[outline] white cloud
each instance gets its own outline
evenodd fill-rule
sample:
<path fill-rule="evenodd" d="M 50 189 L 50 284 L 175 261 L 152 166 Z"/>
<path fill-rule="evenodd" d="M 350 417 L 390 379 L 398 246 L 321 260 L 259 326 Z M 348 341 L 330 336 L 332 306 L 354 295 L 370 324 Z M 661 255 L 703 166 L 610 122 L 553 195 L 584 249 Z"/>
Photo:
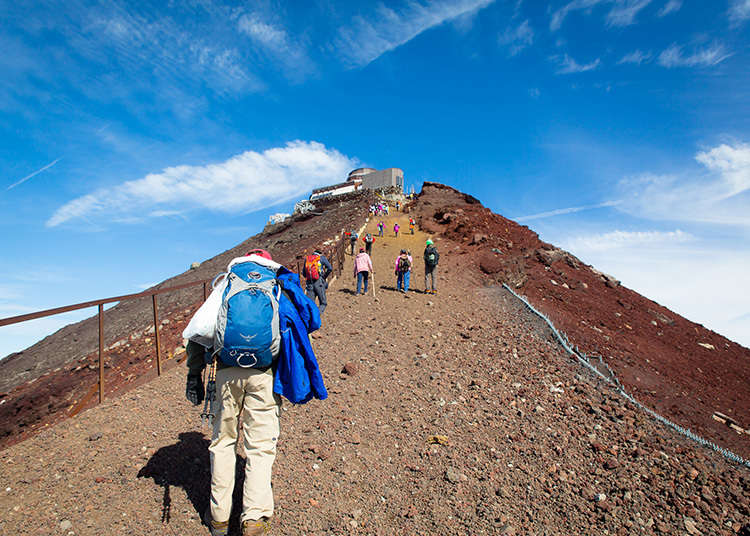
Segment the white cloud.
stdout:
<path fill-rule="evenodd" d="M 734 26 L 742 23 L 750 18 L 750 0 L 732 0 L 730 6 L 728 14 L 730 21 Z"/>
<path fill-rule="evenodd" d="M 681 9 L 682 5 L 682 0 L 669 0 L 658 13 L 658 17 L 663 17 L 669 14 L 677 11 Z"/>
<path fill-rule="evenodd" d="M 687 55 L 683 54 L 683 47 L 676 44 L 673 44 L 659 54 L 657 62 L 661 65 L 668 68 L 683 67 L 712 66 L 721 62 L 732 55 L 720 44 L 713 44 L 703 49 L 696 50 L 691 54 Z"/>
<path fill-rule="evenodd" d="M 651 60 L 652 56 L 652 52 L 643 52 L 639 50 L 636 50 L 622 57 L 618 62 L 618 64 L 635 64 L 639 65 L 643 63 Z"/>
<path fill-rule="evenodd" d="M 616 3 L 607 15 L 607 24 L 610 26 L 626 26 L 634 24 L 635 18 L 639 12 L 650 4 L 652 0 L 625 0 Z"/>
<path fill-rule="evenodd" d="M 622 203 L 617 207 L 626 213 L 650 219 L 709 223 L 750 227 L 750 144 L 737 143 L 733 145 L 724 144 L 696 154 L 695 160 L 705 167 L 705 172 L 676 175 L 660 175 L 646 174 L 621 180 L 618 187 Z"/>
<path fill-rule="evenodd" d="M 513 218 L 515 221 L 520 222 L 546 218 L 561 215 L 570 214 L 593 209 L 611 207 L 616 206 L 620 201 L 608 201 L 602 203 L 596 204 L 573 207 L 561 208 L 525 216 Z"/>
<path fill-rule="evenodd" d="M 317 186 L 342 180 L 350 169 L 356 167 L 357 161 L 317 142 L 296 141 L 261 152 L 247 151 L 221 163 L 198 166 L 181 165 L 109 188 L 101 189 L 71 201 L 56 210 L 45 224 L 50 228 L 75 219 L 90 219 L 125 222 L 140 221 L 149 214 L 164 215 L 166 210 L 171 214 L 195 208 L 202 208 L 230 213 L 239 213 L 257 210 L 297 197 Z"/>
<path fill-rule="evenodd" d="M 561 246 L 596 268 L 617 277 L 626 286 L 684 316 L 692 321 L 700 323 L 750 348 L 750 317 L 746 298 L 750 293 L 750 281 L 747 277 L 747 267 L 750 262 L 750 250 L 737 248 L 735 244 L 709 244 L 695 236 L 677 230 L 671 232 L 653 231 L 637 232 L 615 231 L 601 234 L 576 236 L 560 241 Z"/>
<path fill-rule="evenodd" d="M 566 53 L 562 58 L 559 56 L 553 56 L 553 59 L 559 63 L 559 68 L 557 71 L 558 74 L 568 74 L 584 72 L 596 69 L 600 64 L 601 62 L 599 58 L 586 64 L 580 64 L 578 63 Z"/>
<path fill-rule="evenodd" d="M 529 94 L 532 98 L 537 99 L 540 97 L 541 93 L 539 89 L 537 88 L 530 88 L 528 92 L 529 92 Z"/>
<path fill-rule="evenodd" d="M 390 8 L 380 3 L 373 14 L 356 16 L 351 23 L 341 28 L 334 44 L 335 50 L 350 67 L 364 67 L 382 55 L 410 41 L 426 30 L 461 16 L 475 12 L 493 3 L 496 0 L 439 0 L 426 4 L 415 0 L 411 0 L 400 10 Z"/>
<path fill-rule="evenodd" d="M 534 32 L 529 23 L 528 19 L 515 28 L 508 28 L 499 38 L 499 43 L 502 45 L 508 46 L 510 56 L 515 56 L 520 53 L 523 49 L 533 44 L 534 38 Z"/>

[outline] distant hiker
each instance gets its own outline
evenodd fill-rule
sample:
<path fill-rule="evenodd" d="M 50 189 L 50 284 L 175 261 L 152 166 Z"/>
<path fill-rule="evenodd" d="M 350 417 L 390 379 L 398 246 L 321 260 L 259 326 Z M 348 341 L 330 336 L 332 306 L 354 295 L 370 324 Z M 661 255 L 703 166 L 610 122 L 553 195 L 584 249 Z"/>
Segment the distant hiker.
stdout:
<path fill-rule="evenodd" d="M 358 238 L 358 233 L 354 230 L 353 229 L 350 233 L 346 233 L 349 235 L 350 243 L 350 253 L 353 257 L 355 250 L 356 245 Z"/>
<path fill-rule="evenodd" d="M 205 397 L 201 376 L 206 365 L 210 363 L 208 393 L 203 415 L 213 419 L 213 433 L 210 445 L 211 485 L 209 506 L 203 517 L 213 536 L 228 535 L 237 464 L 236 449 L 240 429 L 246 459 L 241 518 L 243 536 L 267 534 L 274 509 L 271 475 L 279 434 L 280 395 L 299 404 L 314 397 L 325 399 L 327 394 L 308 335 L 320 327 L 319 311 L 300 288 L 298 276 L 272 260 L 270 254 L 263 250 L 252 250 L 247 256 L 234 259 L 207 299 L 194 315 L 182 335 L 189 340 L 186 350 L 188 371 L 185 397 L 197 406 Z"/>
<path fill-rule="evenodd" d="M 362 288 L 362 283 L 364 280 L 364 288 L 362 294 L 367 295 L 369 276 L 370 272 L 374 272 L 371 259 L 368 253 L 365 252 L 364 248 L 360 248 L 359 253 L 355 258 L 354 263 L 354 275 L 357 279 L 355 295 L 359 295 Z"/>
<path fill-rule="evenodd" d="M 396 201 L 395 204 L 395 208 L 397 212 L 400 208 L 400 204 L 399 201 Z"/>
<path fill-rule="evenodd" d="M 375 237 L 370 233 L 366 233 L 366 234 L 362 239 L 365 245 L 365 250 L 368 255 L 372 255 L 372 246 L 375 240 Z"/>
<path fill-rule="evenodd" d="M 305 289 L 307 297 L 314 301 L 317 296 L 319 304 L 319 310 L 322 315 L 327 305 L 326 290 L 328 286 L 327 278 L 333 270 L 332 266 L 328 259 L 316 248 L 311 255 L 305 256 L 305 263 L 303 269 L 303 275 L 306 280 L 306 284 Z"/>
<path fill-rule="evenodd" d="M 424 251 L 425 275 L 425 293 L 437 294 L 437 268 L 439 260 L 439 254 L 431 239 L 426 240 L 426 247 Z M 431 283 L 428 287 L 428 277 L 429 277 Z"/>
<path fill-rule="evenodd" d="M 385 214 L 388 215 L 389 215 L 389 207 L 386 203 L 383 208 Z"/>
<path fill-rule="evenodd" d="M 405 249 L 401 249 L 399 256 L 396 257 L 395 266 L 395 273 L 397 277 L 396 288 L 403 293 L 407 293 L 409 288 L 411 268 L 413 264 L 413 260 L 412 258 Z"/>
<path fill-rule="evenodd" d="M 415 222 L 413 218 L 410 218 L 409 220 L 409 224 L 410 234 L 412 234 L 413 236 L 415 229 Z"/>
<path fill-rule="evenodd" d="M 398 234 L 400 227 L 398 223 L 395 223 L 393 228 L 395 236 L 398 237 Z"/>
<path fill-rule="evenodd" d="M 385 225 L 383 221 L 381 220 L 377 225 L 379 233 L 379 237 L 383 237 L 384 235 L 384 229 Z"/>

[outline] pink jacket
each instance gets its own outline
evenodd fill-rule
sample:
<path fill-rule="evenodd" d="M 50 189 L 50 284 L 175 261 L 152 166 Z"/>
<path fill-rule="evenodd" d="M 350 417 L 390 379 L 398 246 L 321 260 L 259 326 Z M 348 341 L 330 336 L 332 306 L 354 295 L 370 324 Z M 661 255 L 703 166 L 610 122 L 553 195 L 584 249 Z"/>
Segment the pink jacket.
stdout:
<path fill-rule="evenodd" d="M 395 273 L 398 274 L 398 266 L 400 255 L 396 257 L 395 262 Z M 407 255 L 410 265 L 410 267 L 409 271 L 411 271 L 411 267 L 413 266 L 413 260 L 411 255 Z"/>
<path fill-rule="evenodd" d="M 364 271 L 368 271 L 372 272 L 373 268 L 370 256 L 366 253 L 363 252 L 358 254 L 355 258 L 354 263 L 354 275 L 356 276 L 357 273 Z"/>

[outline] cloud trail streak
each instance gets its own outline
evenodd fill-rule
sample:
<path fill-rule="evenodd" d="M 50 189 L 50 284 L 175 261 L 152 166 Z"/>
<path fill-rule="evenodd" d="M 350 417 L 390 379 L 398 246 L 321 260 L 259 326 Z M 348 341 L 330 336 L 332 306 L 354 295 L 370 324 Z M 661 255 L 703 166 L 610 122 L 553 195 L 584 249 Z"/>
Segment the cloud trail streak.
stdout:
<path fill-rule="evenodd" d="M 60 159 L 59 157 L 51 162 L 39 169 L 24 177 L 13 184 L 7 187 L 6 191 L 10 190 L 32 178 L 37 175 L 54 166 Z"/>
<path fill-rule="evenodd" d="M 571 207 L 552 210 L 525 216 L 513 218 L 516 222 L 521 222 L 539 219 L 568 214 L 575 213 L 587 210 L 616 206 L 622 202 L 620 201 L 608 201 L 606 202 L 592 205 L 588 205 L 576 207 Z"/>

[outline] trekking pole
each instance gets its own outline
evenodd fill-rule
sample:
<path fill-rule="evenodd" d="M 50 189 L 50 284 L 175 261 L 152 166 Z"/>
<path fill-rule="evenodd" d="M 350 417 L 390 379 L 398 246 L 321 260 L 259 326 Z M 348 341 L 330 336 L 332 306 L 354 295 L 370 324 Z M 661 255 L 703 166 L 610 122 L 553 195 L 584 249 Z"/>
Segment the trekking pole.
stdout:
<path fill-rule="evenodd" d="M 375 285 L 374 272 L 375 271 L 371 272 L 371 280 L 372 278 L 371 285 L 373 298 L 375 298 Z"/>
<path fill-rule="evenodd" d="M 214 412 L 214 403 L 216 399 L 216 358 L 214 358 L 208 370 L 207 385 L 203 411 L 201 414 L 201 421 L 212 427 L 213 425 L 215 415 Z"/>

